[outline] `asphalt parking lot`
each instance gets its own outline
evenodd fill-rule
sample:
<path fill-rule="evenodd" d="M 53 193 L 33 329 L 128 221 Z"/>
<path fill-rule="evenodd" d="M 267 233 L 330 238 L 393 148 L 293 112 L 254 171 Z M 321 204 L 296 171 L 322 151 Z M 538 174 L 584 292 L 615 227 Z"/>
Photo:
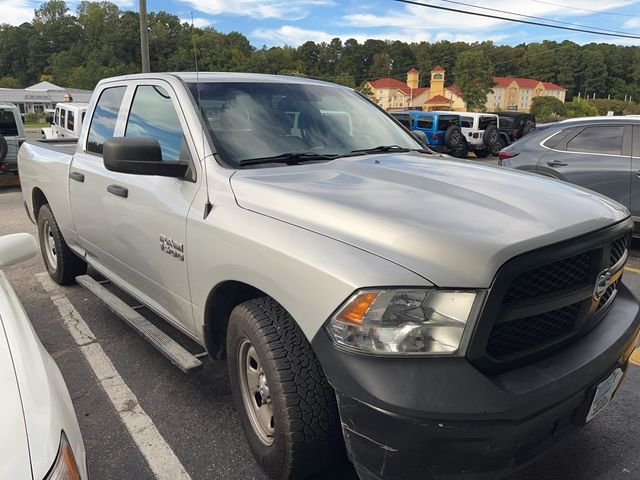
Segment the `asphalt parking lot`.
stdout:
<path fill-rule="evenodd" d="M 265 479 L 248 448 L 234 408 L 224 362 L 209 362 L 197 373 L 186 376 L 124 324 L 90 293 L 78 285 L 70 287 L 59 287 L 57 294 L 64 295 L 90 328 L 106 356 L 175 456 L 184 473 L 178 478 L 207 479 Z M 92 479 L 158 479 L 151 464 L 162 462 L 163 450 L 151 444 L 141 449 L 123 423 L 123 411 L 134 412 L 136 405 L 128 404 L 115 408 L 64 322 L 60 309 L 43 286 L 43 277 L 38 275 L 46 270 L 41 258 L 37 257 L 26 263 L 9 268 L 6 272 L 18 294 L 43 344 L 57 362 L 69 387 L 86 445 L 89 470 Z M 632 365 L 624 383 L 611 405 L 584 429 L 549 454 L 508 479 L 538 480 L 557 479 L 640 479 L 640 365 Z M 0 235 L 25 231 L 36 235 L 35 227 L 28 219 L 23 209 L 20 189 L 16 186 L 0 186 Z M 625 283 L 640 297 L 640 257 L 631 257 L 624 278 Z M 356 478 L 350 468 L 339 468 L 329 476 L 333 479 Z M 180 338 L 187 348 L 196 349 L 187 339 Z M 635 363 L 640 364 L 640 351 L 636 350 Z M 143 451 L 154 460 L 150 464 Z"/>

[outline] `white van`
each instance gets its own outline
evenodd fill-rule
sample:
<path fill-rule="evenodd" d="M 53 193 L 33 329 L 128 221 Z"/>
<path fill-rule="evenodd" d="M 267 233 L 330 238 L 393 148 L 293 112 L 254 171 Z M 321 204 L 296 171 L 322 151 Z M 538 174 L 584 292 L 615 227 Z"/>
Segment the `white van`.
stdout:
<path fill-rule="evenodd" d="M 53 117 L 53 121 L 50 128 L 43 128 L 42 133 L 45 139 L 64 138 L 78 138 L 87 109 L 88 103 L 61 103 L 56 106 Z"/>
<path fill-rule="evenodd" d="M 0 104 L 0 175 L 7 173 L 17 174 L 17 156 L 18 150 L 26 139 L 26 133 L 18 107 L 12 104 Z"/>

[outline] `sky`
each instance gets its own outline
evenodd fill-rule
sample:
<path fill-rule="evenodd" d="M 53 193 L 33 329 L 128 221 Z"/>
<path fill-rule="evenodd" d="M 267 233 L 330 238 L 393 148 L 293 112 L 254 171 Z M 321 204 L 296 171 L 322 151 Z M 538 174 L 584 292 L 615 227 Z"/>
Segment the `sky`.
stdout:
<path fill-rule="evenodd" d="M 369 38 L 395 40 L 410 42 L 447 40 L 468 42 L 490 40 L 497 44 L 515 44 L 546 40 L 561 41 L 567 39 L 582 44 L 594 42 L 640 45 L 640 40 L 618 38 L 539 27 L 409 5 L 389 0 L 147 0 L 147 11 L 167 11 L 187 21 L 193 14 L 195 26 L 202 27 L 210 26 L 222 32 L 238 31 L 244 34 L 255 47 L 281 45 L 298 46 L 306 41 L 329 42 L 334 36 L 343 39 L 354 38 L 361 42 Z M 603 29 L 615 30 L 640 36 L 640 2 L 619 0 L 457 0 L 465 4 L 483 6 L 474 8 L 442 0 L 417 0 L 422 2 L 445 7 L 505 16 L 499 13 L 482 10 L 482 7 L 497 9 Z M 0 23 L 19 24 L 33 19 L 33 10 L 42 3 L 36 0 L 0 0 Z M 125 10 L 138 10 L 138 0 L 111 0 Z M 71 11 L 75 11 L 78 1 L 67 1 Z"/>

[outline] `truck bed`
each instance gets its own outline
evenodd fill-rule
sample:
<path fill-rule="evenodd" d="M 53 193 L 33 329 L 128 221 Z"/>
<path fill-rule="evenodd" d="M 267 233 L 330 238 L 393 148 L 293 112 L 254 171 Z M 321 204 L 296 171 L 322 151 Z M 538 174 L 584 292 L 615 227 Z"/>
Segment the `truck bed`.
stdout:
<path fill-rule="evenodd" d="M 72 138 L 65 138 L 61 139 L 53 139 L 33 140 L 29 140 L 25 143 L 34 145 L 61 153 L 71 155 L 75 152 L 77 144 L 78 139 Z"/>

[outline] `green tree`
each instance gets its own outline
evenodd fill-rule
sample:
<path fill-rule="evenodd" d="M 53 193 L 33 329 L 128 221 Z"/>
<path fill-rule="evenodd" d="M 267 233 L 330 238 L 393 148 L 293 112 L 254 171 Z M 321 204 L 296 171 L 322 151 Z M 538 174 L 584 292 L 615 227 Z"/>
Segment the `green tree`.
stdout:
<path fill-rule="evenodd" d="M 565 114 L 565 105 L 562 101 L 555 97 L 547 96 L 534 97 L 530 108 L 530 112 L 543 121 L 553 116 L 563 117 Z"/>
<path fill-rule="evenodd" d="M 461 53 L 457 56 L 453 74 L 456 83 L 460 88 L 464 100 L 469 111 L 477 111 L 485 108 L 487 99 L 487 95 L 491 92 L 494 86 L 493 76 L 493 66 L 481 50 L 471 50 Z"/>
<path fill-rule="evenodd" d="M 0 88 L 20 88 L 20 84 L 17 78 L 9 76 L 5 76 L 0 78 Z"/>

